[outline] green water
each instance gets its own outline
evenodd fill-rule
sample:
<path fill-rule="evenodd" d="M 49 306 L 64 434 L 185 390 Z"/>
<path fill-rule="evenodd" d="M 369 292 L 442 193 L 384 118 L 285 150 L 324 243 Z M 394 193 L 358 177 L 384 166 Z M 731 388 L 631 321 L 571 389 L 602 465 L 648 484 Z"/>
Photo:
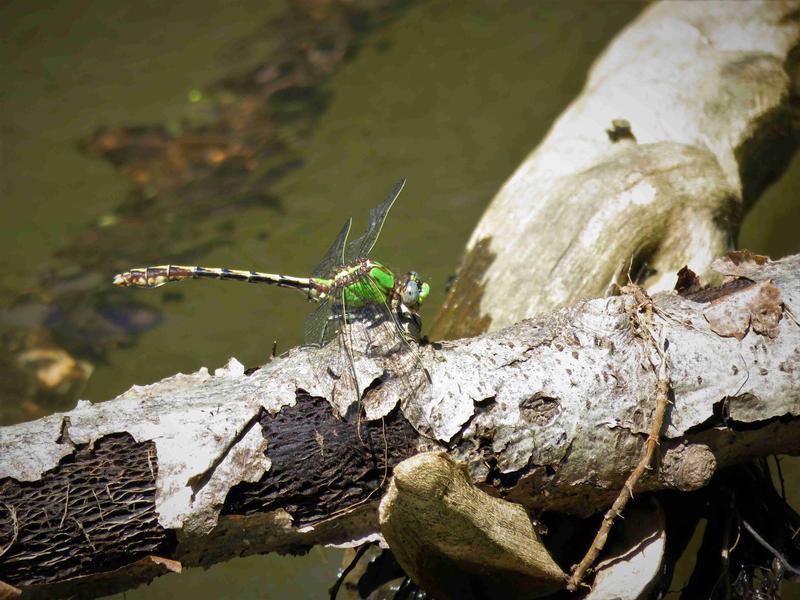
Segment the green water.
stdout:
<path fill-rule="evenodd" d="M 356 217 L 355 230 L 365 225 L 367 210 L 381 200 L 399 177 L 409 180 L 373 254 L 395 270 L 417 269 L 434 288 L 422 317 L 431 317 L 441 303 L 447 278 L 455 269 L 466 240 L 488 201 L 581 87 L 592 60 L 641 7 L 633 3 L 551 2 L 436 1 L 413 4 L 384 28 L 370 34 L 358 54 L 338 70 L 326 86 L 332 100 L 310 140 L 300 148 L 305 165 L 277 182 L 273 190 L 280 200 L 280 210 L 254 209 L 233 216 L 236 233 L 230 244 L 202 256 L 202 263 L 306 275 L 325 251 L 347 215 Z M 107 163 L 79 152 L 76 144 L 100 126 L 175 121 L 186 113 L 189 91 L 256 64 L 270 51 L 277 36 L 268 22 L 287 8 L 283 2 L 202 0 L 196 3 L 23 2 L 0 4 L 0 31 L 3 41 L 0 98 L 0 254 L 5 258 L 0 287 L 18 291 L 33 284 L 35 269 L 51 260 L 55 252 L 122 203 L 131 185 Z M 170 301 L 170 289 L 130 292 L 163 312 L 165 322 L 141 336 L 136 346 L 112 351 L 95 370 L 82 397 L 97 401 L 111 398 L 134 384 L 146 384 L 175 373 L 222 366 L 231 355 L 250 367 L 265 362 L 275 339 L 280 352 L 300 342 L 307 305 L 301 296 L 285 290 L 212 282 L 189 282 L 178 286 L 181 298 Z M 323 597 L 341 562 L 339 551 L 315 549 L 304 558 L 252 557 L 161 579 L 125 596 L 165 598 L 180 595 L 214 598 Z M 743 229 L 742 243 L 755 250 L 777 255 L 800 250 L 796 229 L 800 213 L 791 203 L 791 188 L 798 179 L 799 164 L 753 213 Z"/>

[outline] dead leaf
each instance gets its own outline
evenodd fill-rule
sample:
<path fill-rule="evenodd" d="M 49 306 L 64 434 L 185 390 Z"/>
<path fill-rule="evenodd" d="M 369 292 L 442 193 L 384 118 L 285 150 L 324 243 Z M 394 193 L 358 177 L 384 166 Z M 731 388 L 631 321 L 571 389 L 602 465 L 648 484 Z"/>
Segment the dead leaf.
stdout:
<path fill-rule="evenodd" d="M 771 280 L 767 280 L 715 300 L 702 312 L 713 331 L 723 337 L 734 337 L 738 340 L 742 340 L 747 334 L 751 327 L 756 333 L 773 338 L 777 336 L 783 308 L 779 292 Z"/>
<path fill-rule="evenodd" d="M 756 254 L 748 250 L 738 250 L 729 252 L 723 257 L 716 259 L 712 264 L 712 268 L 716 271 L 724 275 L 731 276 L 745 276 L 752 271 L 754 267 L 765 265 L 770 262 L 770 258 L 766 256 Z"/>
<path fill-rule="evenodd" d="M 700 279 L 687 265 L 680 269 L 677 274 L 678 278 L 674 289 L 679 295 L 684 297 L 697 292 L 701 290 L 702 286 Z"/>
<path fill-rule="evenodd" d="M 772 281 L 769 280 L 759 285 L 759 292 L 755 302 L 751 307 L 751 324 L 752 328 L 755 332 L 768 337 L 773 338 L 777 337 L 779 328 L 779 323 L 782 316 L 783 308 L 779 291 Z"/>

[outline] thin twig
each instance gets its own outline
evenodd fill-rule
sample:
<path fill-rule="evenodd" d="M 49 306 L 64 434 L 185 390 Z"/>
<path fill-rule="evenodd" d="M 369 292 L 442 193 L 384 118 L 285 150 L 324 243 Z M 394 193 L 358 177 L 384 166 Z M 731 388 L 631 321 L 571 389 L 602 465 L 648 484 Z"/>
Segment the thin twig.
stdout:
<path fill-rule="evenodd" d="M 69 499 L 70 489 L 70 484 L 68 480 L 67 484 L 66 495 L 64 510 L 61 520 L 59 524 L 59 529 L 61 529 L 67 516 L 68 510 Z"/>
<path fill-rule="evenodd" d="M 153 480 L 155 483 L 156 478 L 153 467 L 150 447 L 148 445 L 147 452 L 147 460 L 150 473 Z"/>
<path fill-rule="evenodd" d="M 611 528 L 615 519 L 620 516 L 628 501 L 632 498 L 635 487 L 641 477 L 650 467 L 659 444 L 660 436 L 669 399 L 668 397 L 669 385 L 668 361 L 664 351 L 648 323 L 653 317 L 653 302 L 643 289 L 636 286 L 627 286 L 625 290 L 632 293 L 637 302 L 634 318 L 640 327 L 647 332 L 650 341 L 661 359 L 658 366 L 651 364 L 656 374 L 656 405 L 650 430 L 646 443 L 644 455 L 627 479 L 622 489 L 609 510 L 605 513 L 601 526 L 582 560 L 573 570 L 567 584 L 567 590 L 575 591 L 581 583 L 588 570 L 594 563 L 605 545 Z M 645 312 L 645 317 L 639 316 L 640 312 Z"/>
<path fill-rule="evenodd" d="M 360 546 L 356 552 L 353 558 L 341 573 L 334 584 L 329 591 L 330 599 L 332 600 L 336 600 L 339 590 L 344 581 L 349 574 L 355 567 L 367 551 L 372 545 L 372 543 L 365 543 Z"/>
<path fill-rule="evenodd" d="M 92 542 L 88 534 L 82 524 L 74 517 L 70 517 L 81 531 L 84 535 L 93 552 L 97 552 L 97 548 L 95 546 Z"/>
<path fill-rule="evenodd" d="M 788 306 L 784 305 L 783 304 L 783 308 L 784 314 L 787 314 L 792 321 L 799 327 L 800 327 L 800 323 L 789 308 Z"/>
<path fill-rule="evenodd" d="M 4 502 L 0 502 L 5 507 L 9 514 L 11 519 L 12 533 L 11 541 L 4 547 L 0 547 L 0 557 L 2 557 L 14 544 L 17 540 L 19 530 L 16 509 Z"/>
<path fill-rule="evenodd" d="M 782 471 L 782 469 L 779 457 L 776 455 L 772 455 L 775 462 L 777 474 L 780 483 L 781 493 L 781 497 L 784 502 L 786 502 L 786 496 L 785 483 Z"/>
<path fill-rule="evenodd" d="M 91 491 L 96 501 L 97 506 L 99 511 L 100 518 L 102 523 L 105 523 L 104 518 L 104 514 L 98 497 L 93 488 Z"/>
<path fill-rule="evenodd" d="M 748 522 L 742 519 L 741 523 L 748 532 L 753 536 L 756 541 L 776 558 L 786 570 L 791 572 L 796 577 L 800 577 L 800 569 L 791 565 L 781 553 L 767 542 Z"/>
<path fill-rule="evenodd" d="M 731 598 L 731 585 L 730 578 L 726 576 L 730 568 L 730 557 L 739 540 L 739 528 L 737 527 L 737 536 L 732 546 L 730 540 L 734 523 L 735 507 L 736 500 L 733 493 L 728 499 L 728 509 L 724 520 L 723 539 L 720 560 L 719 574 L 717 580 L 712 588 L 711 595 L 716 595 L 715 592 L 720 584 L 725 584 L 724 598 Z"/>

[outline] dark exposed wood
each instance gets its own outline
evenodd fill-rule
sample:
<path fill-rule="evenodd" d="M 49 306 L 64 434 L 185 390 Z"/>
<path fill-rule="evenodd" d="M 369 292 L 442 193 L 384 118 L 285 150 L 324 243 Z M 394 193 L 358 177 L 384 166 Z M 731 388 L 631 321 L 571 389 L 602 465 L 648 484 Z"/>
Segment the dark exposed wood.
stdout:
<path fill-rule="evenodd" d="M 105 436 L 90 448 L 81 446 L 36 482 L 20 482 L 7 478 L 0 482 L 0 548 L 9 548 L 0 558 L 0 580 L 17 587 L 37 589 L 40 594 L 68 595 L 85 588 L 110 593 L 148 580 L 159 572 L 141 571 L 142 579 L 120 572 L 116 585 L 98 585 L 98 575 L 128 566 L 145 556 L 175 557 L 176 543 L 175 532 L 160 527 L 155 511 L 155 481 L 159 463 L 154 442 L 136 443 L 128 433 Z M 296 405 L 273 416 L 262 410 L 259 423 L 265 438 L 269 439 L 272 467 L 258 483 L 240 483 L 232 488 L 220 513 L 227 516 L 249 515 L 282 509 L 292 516 L 298 526 L 330 517 L 374 496 L 377 503 L 381 486 L 394 465 L 414 452 L 418 436 L 397 410 L 385 418 L 385 423 L 363 421 L 359 438 L 355 411 L 344 420 L 334 417 L 326 400 L 301 394 Z M 66 417 L 59 443 L 70 443 Z M 384 451 L 388 451 L 390 471 L 384 469 Z M 89 578 L 65 585 L 74 576 Z"/>
<path fill-rule="evenodd" d="M 385 427 L 378 421 L 360 423 L 361 435 L 357 431 L 357 418 L 353 410 L 346 420 L 335 419 L 326 400 L 303 395 L 295 406 L 286 408 L 273 417 L 264 411 L 260 421 L 265 438 L 269 440 L 269 455 L 273 465 L 260 481 L 239 483 L 231 489 L 221 513 L 247 515 L 283 508 L 290 514 L 298 526 L 311 524 L 360 502 L 377 491 L 384 481 L 384 442 L 388 451 L 390 468 L 414 453 L 419 436 L 396 409 L 385 420 Z"/>
<path fill-rule="evenodd" d="M 0 559 L 0 580 L 17 586 L 50 583 L 89 573 L 112 570 L 151 554 L 170 555 L 175 547 L 175 534 L 159 526 L 155 508 L 156 479 L 158 464 L 153 441 L 138 443 L 127 433 L 108 435 L 97 441 L 92 448 L 80 447 L 35 482 L 20 482 L 9 479 L 0 480 L 0 546 L 7 549 Z"/>

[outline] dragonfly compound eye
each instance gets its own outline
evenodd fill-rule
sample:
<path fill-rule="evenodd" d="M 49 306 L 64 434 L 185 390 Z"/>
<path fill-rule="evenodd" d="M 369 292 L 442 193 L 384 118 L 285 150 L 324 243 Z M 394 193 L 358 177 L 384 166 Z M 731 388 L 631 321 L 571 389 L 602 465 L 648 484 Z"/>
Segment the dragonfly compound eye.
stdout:
<path fill-rule="evenodd" d="M 411 279 L 404 285 L 401 298 L 403 304 L 408 307 L 413 307 L 419 302 L 420 290 L 417 280 Z"/>

